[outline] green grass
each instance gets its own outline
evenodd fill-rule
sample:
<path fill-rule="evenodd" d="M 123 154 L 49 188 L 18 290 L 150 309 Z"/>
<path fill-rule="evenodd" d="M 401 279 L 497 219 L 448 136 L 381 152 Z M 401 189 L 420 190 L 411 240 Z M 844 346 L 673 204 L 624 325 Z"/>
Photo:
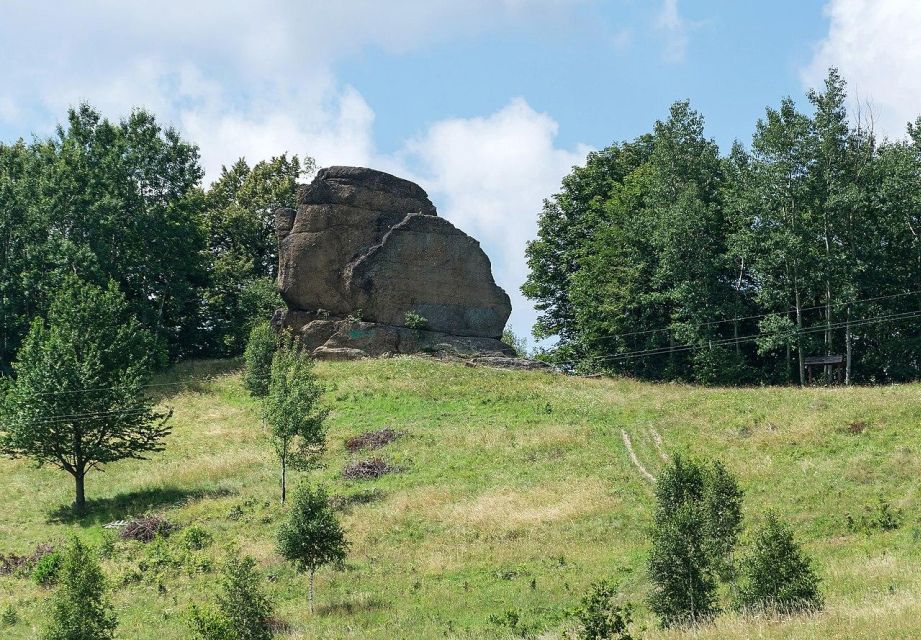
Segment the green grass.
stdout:
<path fill-rule="evenodd" d="M 72 499 L 69 475 L 22 461 L 0 460 L 3 493 L 0 552 L 26 553 L 42 542 L 60 542 L 73 531 L 98 544 L 107 539 L 103 523 L 147 512 L 159 513 L 181 526 L 199 525 L 216 540 L 204 551 L 182 552 L 177 537 L 157 546 L 117 541 L 104 562 L 120 619 L 119 638 L 169 640 L 185 638 L 188 605 L 213 595 L 216 573 L 230 543 L 257 558 L 289 638 L 497 638 L 512 632 L 489 619 L 514 611 L 523 624 L 558 639 L 571 623 L 566 614 L 595 579 L 613 576 L 636 607 L 634 632 L 646 638 L 921 638 L 921 526 L 919 522 L 921 385 L 842 389 L 716 389 L 473 368 L 418 358 L 318 364 L 318 372 L 330 386 L 329 444 L 322 469 L 309 473 L 336 494 L 366 496 L 341 514 L 352 548 L 345 571 L 322 570 L 317 576 L 318 613 L 307 614 L 306 577 L 295 574 L 275 553 L 274 532 L 285 511 L 278 505 L 277 468 L 261 427 L 258 404 L 246 395 L 232 362 L 200 362 L 179 366 L 161 381 L 189 383 L 178 387 L 158 387 L 161 402 L 175 411 L 166 451 L 147 461 L 121 462 L 87 478 L 90 514 L 74 521 L 65 507 Z M 661 433 L 665 451 L 720 457 L 744 484 L 749 527 L 772 508 L 791 521 L 821 574 L 828 607 L 817 615 L 784 620 L 752 619 L 724 613 L 714 625 L 687 632 L 660 632 L 643 601 L 650 588 L 645 572 L 653 489 L 630 462 L 620 430 L 629 432 L 638 458 L 654 475 L 663 465 L 651 434 Z M 339 471 L 353 457 L 343 448 L 346 437 L 389 426 L 406 436 L 376 452 L 402 471 L 373 481 L 343 481 Z M 12 604 L 20 621 L 0 629 L 3 639 L 33 638 L 43 622 L 49 592 L 23 577 L 0 577 L 0 613 Z M 852 533 L 845 515 L 858 515 L 882 498 L 904 512 L 902 527 L 890 532 Z M 861 434 L 848 429 L 855 422 L 867 423 Z"/>

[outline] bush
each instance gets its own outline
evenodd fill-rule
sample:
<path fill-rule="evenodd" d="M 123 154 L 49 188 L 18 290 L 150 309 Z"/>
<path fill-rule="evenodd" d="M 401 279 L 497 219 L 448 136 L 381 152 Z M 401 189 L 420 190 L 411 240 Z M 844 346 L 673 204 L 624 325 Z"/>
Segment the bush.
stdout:
<path fill-rule="evenodd" d="M 268 393 L 271 374 L 272 360 L 278 345 L 278 338 L 273 328 L 266 321 L 255 325 L 250 333 L 249 338 L 244 354 L 244 363 L 243 384 L 250 394 L 256 397 L 265 397 Z"/>
<path fill-rule="evenodd" d="M 192 605 L 190 625 L 197 640 L 269 640 L 274 637 L 271 621 L 272 605 L 262 591 L 262 579 L 255 567 L 255 561 L 249 556 L 238 557 L 232 554 L 224 569 L 221 592 L 218 596 L 216 609 L 202 608 Z"/>
<path fill-rule="evenodd" d="M 753 550 L 742 564 L 742 579 L 737 598 L 737 606 L 740 610 L 784 614 L 820 609 L 824 603 L 819 590 L 819 579 L 812 568 L 810 559 L 804 555 L 794 538 L 792 529 L 774 514 L 769 512 L 766 523 L 756 536 Z"/>
<path fill-rule="evenodd" d="M 31 571 L 31 578 L 38 584 L 42 586 L 51 586 L 57 583 L 58 578 L 63 561 L 63 554 L 59 551 L 53 551 L 40 557 L 35 563 Z"/>
<path fill-rule="evenodd" d="M 199 551 L 211 545 L 213 539 L 210 533 L 201 526 L 193 525 L 183 530 L 180 541 L 184 548 L 191 551 Z"/>
<path fill-rule="evenodd" d="M 404 316 L 404 325 L 410 329 L 421 330 L 425 329 L 428 325 L 428 320 L 423 316 L 413 311 L 407 311 Z"/>
<path fill-rule="evenodd" d="M 517 357 L 522 358 L 527 358 L 529 354 L 528 352 L 527 339 L 524 337 L 517 336 L 511 328 L 507 327 L 503 331 L 501 341 L 512 348 L 515 352 Z"/>
<path fill-rule="evenodd" d="M 629 604 L 622 606 L 617 603 L 617 592 L 616 585 L 603 580 L 592 585 L 591 590 L 583 599 L 576 615 L 581 627 L 578 633 L 579 640 L 632 640 L 627 628 L 631 622 L 631 608 Z"/>
<path fill-rule="evenodd" d="M 59 575 L 59 584 L 51 603 L 51 620 L 43 635 L 44 640 L 111 640 L 114 636 L 117 620 L 107 596 L 105 580 L 96 556 L 75 536 L 64 550 Z"/>
<path fill-rule="evenodd" d="M 5 626 L 15 626 L 19 621 L 19 616 L 17 611 L 13 605 L 9 603 L 0 616 L 0 625 Z"/>

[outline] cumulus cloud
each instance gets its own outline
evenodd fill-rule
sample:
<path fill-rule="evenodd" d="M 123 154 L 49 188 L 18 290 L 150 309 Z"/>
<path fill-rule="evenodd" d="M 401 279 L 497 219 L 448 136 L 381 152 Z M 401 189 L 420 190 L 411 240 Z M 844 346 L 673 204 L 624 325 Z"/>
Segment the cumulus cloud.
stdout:
<path fill-rule="evenodd" d="M 498 283 L 511 295 L 513 307 L 511 323 L 517 333 L 527 335 L 536 319 L 536 313 L 519 290 L 528 272 L 524 254 L 526 242 L 536 236 L 538 214 L 544 198 L 557 189 L 563 176 L 575 165 L 582 163 L 590 148 L 581 145 L 569 150 L 555 145 L 559 125 L 547 114 L 536 112 L 523 98 L 516 98 L 499 111 L 486 117 L 445 120 L 437 123 L 408 144 L 403 159 L 409 171 L 418 166 L 415 178 L 428 189 L 439 207 L 439 213 L 481 241 L 489 256 L 502 256 L 494 264 L 494 274 Z"/>
<path fill-rule="evenodd" d="M 916 0 L 831 0 L 824 8 L 829 21 L 829 32 L 819 44 L 811 61 L 802 73 L 803 83 L 809 87 L 819 87 L 829 67 L 837 67 L 849 84 L 851 96 L 863 102 L 869 102 L 875 117 L 877 131 L 890 137 L 901 137 L 905 134 L 906 124 L 921 115 L 921 76 L 917 73 L 921 61 L 921 40 L 918 36 L 918 29 L 921 24 L 921 3 Z"/>
<path fill-rule="evenodd" d="M 139 106 L 147 107 L 199 145 L 207 181 L 216 178 L 222 165 L 243 156 L 256 161 L 284 151 L 315 156 L 319 165 L 354 164 L 373 166 L 416 178 L 429 190 L 441 213 L 482 241 L 492 260 L 497 279 L 513 298 L 515 330 L 528 334 L 535 315 L 518 290 L 526 274 L 523 251 L 526 240 L 534 236 L 541 200 L 557 189 L 562 176 L 584 156 L 584 150 L 556 148 L 557 123 L 518 98 L 491 116 L 435 122 L 394 155 L 382 155 L 374 147 L 374 111 L 357 89 L 338 80 L 334 65 L 347 56 L 369 50 L 402 53 L 451 39 L 492 31 L 535 27 L 556 29 L 559 18 L 573 10 L 573 0 L 351 0 L 347 2 L 307 3 L 296 0 L 268 0 L 257 4 L 223 0 L 164 0 L 154 3 L 92 0 L 76 3 L 14 0 L 4 5 L 0 33 L 5 52 L 0 61 L 0 130 L 48 135 L 69 106 L 87 100 L 108 115 L 122 115 Z"/>

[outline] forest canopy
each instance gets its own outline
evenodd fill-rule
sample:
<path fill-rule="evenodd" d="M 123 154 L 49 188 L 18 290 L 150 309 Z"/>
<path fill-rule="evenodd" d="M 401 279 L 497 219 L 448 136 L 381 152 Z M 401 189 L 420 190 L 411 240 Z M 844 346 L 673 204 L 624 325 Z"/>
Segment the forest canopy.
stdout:
<path fill-rule="evenodd" d="M 150 112 L 139 110 L 114 123 L 86 104 L 69 111 L 66 121 L 51 138 L 0 144 L 0 373 L 6 373 L 33 320 L 46 316 L 51 298 L 69 276 L 106 288 L 113 281 L 146 331 L 154 336 L 156 357 L 161 363 L 192 355 L 232 355 L 240 353 L 255 319 L 264 320 L 280 303 L 273 281 L 277 258 L 272 218 L 275 207 L 294 205 L 297 183 L 315 169 L 312 158 L 283 155 L 250 166 L 243 158 L 226 168 L 211 187 L 203 189 L 198 149 L 171 128 L 161 126 Z"/>
<path fill-rule="evenodd" d="M 877 140 L 870 109 L 847 110 L 846 82 L 832 68 L 822 89 L 808 92 L 809 110 L 801 110 L 789 97 L 765 111 L 747 148 L 736 142 L 727 156 L 705 135 L 703 117 L 686 102 L 674 103 L 666 120 L 655 123 L 652 132 L 590 154 L 584 166 L 574 168 L 540 212 L 538 237 L 527 246 L 530 274 L 522 289 L 541 312 L 534 333 L 539 338 L 558 338 L 549 355 L 566 368 L 586 372 L 604 371 L 653 379 L 725 384 L 805 382 L 807 359 L 819 356 L 841 356 L 840 375 L 850 381 L 897 381 L 917 378 L 921 364 L 921 337 L 915 329 L 921 310 L 921 118 L 908 126 L 905 140 Z M 818 375 L 831 375 L 831 368 L 819 368 Z"/>

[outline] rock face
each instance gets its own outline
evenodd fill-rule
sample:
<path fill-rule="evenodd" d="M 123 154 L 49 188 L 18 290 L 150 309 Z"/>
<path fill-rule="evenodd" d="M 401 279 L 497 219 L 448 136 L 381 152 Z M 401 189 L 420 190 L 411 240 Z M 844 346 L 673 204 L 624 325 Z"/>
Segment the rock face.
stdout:
<path fill-rule="evenodd" d="M 280 209 L 275 213 L 279 250 L 278 288 L 289 309 L 276 315 L 275 324 L 297 331 L 318 357 L 347 358 L 386 353 L 409 353 L 446 348 L 463 354 L 511 352 L 499 339 L 511 310 L 508 295 L 494 283 L 489 260 L 476 241 L 439 216 L 424 190 L 413 183 L 379 171 L 356 167 L 331 167 L 320 171 L 312 183 L 298 189 L 298 210 Z M 425 319 L 424 326 L 406 327 L 408 312 Z"/>

